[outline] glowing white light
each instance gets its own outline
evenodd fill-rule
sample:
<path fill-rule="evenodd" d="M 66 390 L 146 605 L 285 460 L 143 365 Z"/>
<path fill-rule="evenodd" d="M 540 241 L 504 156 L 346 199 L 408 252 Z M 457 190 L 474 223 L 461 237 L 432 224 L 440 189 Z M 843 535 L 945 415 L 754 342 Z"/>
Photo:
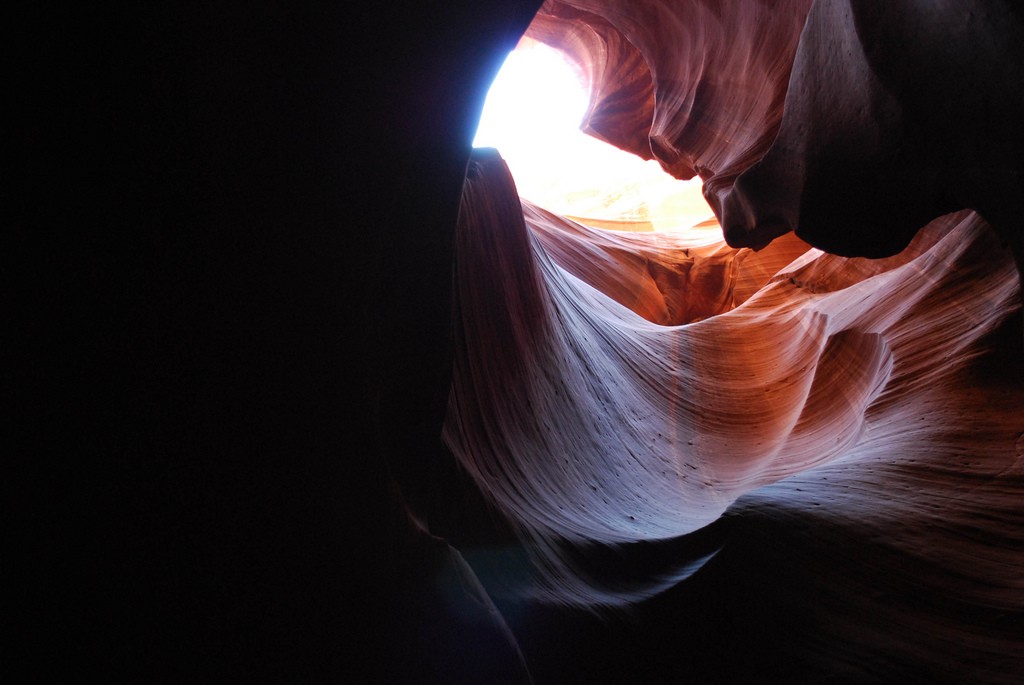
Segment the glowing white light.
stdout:
<path fill-rule="evenodd" d="M 509 54 L 489 92 L 473 146 L 514 150 L 530 150 L 543 154 L 549 145 L 561 145 L 566 138 L 578 133 L 579 126 L 587 107 L 589 96 L 573 69 L 560 52 L 536 41 L 523 44 Z"/>
<path fill-rule="evenodd" d="M 488 94 L 473 146 L 497 148 L 510 168 L 521 196 L 547 209 L 589 223 L 616 221 L 635 228 L 686 229 L 713 216 L 702 196 L 700 180 L 680 181 L 664 173 L 656 161 L 646 161 L 585 134 L 578 129 L 589 104 L 589 94 L 576 69 L 560 51 L 525 38 L 506 60 Z"/>

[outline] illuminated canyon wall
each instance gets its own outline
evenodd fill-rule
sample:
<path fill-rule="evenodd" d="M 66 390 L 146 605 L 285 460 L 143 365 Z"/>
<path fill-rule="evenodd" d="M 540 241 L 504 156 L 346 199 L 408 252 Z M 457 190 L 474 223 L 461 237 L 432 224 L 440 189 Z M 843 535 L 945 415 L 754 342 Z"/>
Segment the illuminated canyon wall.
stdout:
<path fill-rule="evenodd" d="M 1024 378 L 1018 270 L 1024 187 L 1021 182 L 1022 20 L 1017 4 L 734 0 L 468 3 L 406 9 L 212 4 L 199 8 L 39 9 L 17 25 L 19 63 L 35 65 L 16 78 L 14 217 L 25 352 L 10 363 L 18 455 L 14 503 L 17 655 L 10 668 L 22 681 L 94 676 L 117 680 L 252 679 L 394 682 L 1019 682 L 1024 671 Z M 729 242 L 591 229 L 520 200 L 498 150 L 469 150 L 485 90 L 505 54 L 524 33 L 569 52 L 593 85 L 586 130 L 686 178 L 698 174 Z"/>

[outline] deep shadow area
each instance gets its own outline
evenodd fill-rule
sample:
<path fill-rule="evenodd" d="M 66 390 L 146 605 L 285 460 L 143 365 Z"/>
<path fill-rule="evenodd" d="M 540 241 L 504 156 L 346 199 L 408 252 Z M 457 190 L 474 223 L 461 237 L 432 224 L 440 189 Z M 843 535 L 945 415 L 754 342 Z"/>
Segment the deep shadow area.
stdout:
<path fill-rule="evenodd" d="M 488 83 L 536 10 L 537 2 L 468 2 L 385 9 L 336 3 L 319 7 L 217 2 L 189 8 L 169 3 L 33 6 L 12 20 L 13 110 L 9 225 L 18 320 L 7 325 L 18 343 L 6 366 L 15 436 L 13 622 L 19 637 L 9 675 L 19 681 L 98 677 L 120 681 L 348 679 L 480 682 L 496 668 L 511 681 L 519 677 L 512 650 L 501 635 L 484 666 L 459 658 L 459 631 L 484 639 L 491 627 L 445 621 L 445 601 L 424 568 L 456 569 L 454 560 L 413 526 L 391 476 L 394 471 L 413 481 L 430 470 L 448 393 L 451 242 L 470 140 Z"/>

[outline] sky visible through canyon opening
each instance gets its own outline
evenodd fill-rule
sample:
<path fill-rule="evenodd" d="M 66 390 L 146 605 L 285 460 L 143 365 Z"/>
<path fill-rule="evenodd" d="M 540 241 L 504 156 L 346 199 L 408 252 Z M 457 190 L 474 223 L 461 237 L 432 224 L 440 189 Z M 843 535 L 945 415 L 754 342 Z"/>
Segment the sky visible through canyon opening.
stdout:
<path fill-rule="evenodd" d="M 713 213 L 702 196 L 700 178 L 682 182 L 665 173 L 656 161 L 646 161 L 583 133 L 579 127 L 588 107 L 588 90 L 573 64 L 560 51 L 525 37 L 509 55 L 489 91 L 473 146 L 497 148 L 510 168 L 521 197 L 551 211 L 599 227 L 632 230 L 692 230 L 695 225 L 713 218 Z M 717 225 L 712 230 L 720 237 Z"/>

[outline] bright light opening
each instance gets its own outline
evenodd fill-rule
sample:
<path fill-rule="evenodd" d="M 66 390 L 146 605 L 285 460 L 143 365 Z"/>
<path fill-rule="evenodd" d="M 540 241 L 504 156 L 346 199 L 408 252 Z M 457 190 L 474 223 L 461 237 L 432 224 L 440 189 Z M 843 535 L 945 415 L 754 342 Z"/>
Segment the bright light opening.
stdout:
<path fill-rule="evenodd" d="M 665 173 L 656 161 L 646 161 L 583 133 L 579 128 L 589 103 L 589 95 L 576 67 L 560 51 L 525 37 L 508 57 L 489 91 L 473 146 L 497 148 L 509 166 L 521 196 L 545 209 L 593 226 L 626 230 L 687 230 L 714 217 L 702 194 L 700 178 L 682 182 Z"/>

